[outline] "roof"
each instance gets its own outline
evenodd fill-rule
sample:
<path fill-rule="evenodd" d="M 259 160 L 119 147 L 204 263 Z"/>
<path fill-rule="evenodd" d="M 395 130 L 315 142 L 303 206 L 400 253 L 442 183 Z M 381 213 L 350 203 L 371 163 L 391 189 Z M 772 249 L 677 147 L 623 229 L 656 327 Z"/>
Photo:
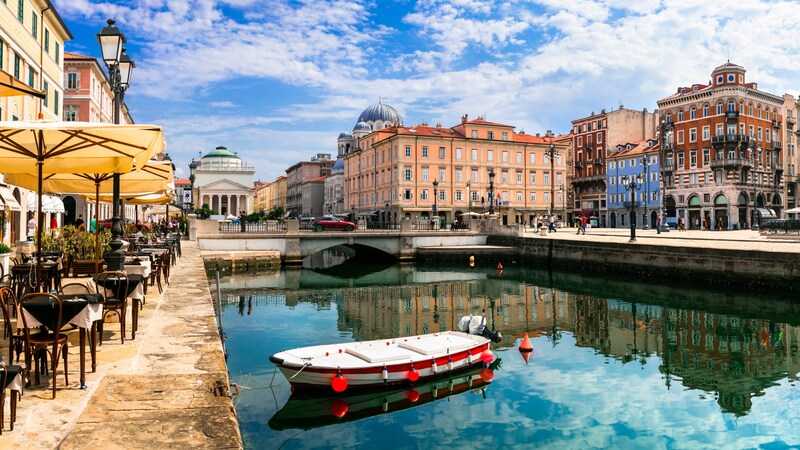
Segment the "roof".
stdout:
<path fill-rule="evenodd" d="M 79 60 L 96 61 L 95 57 L 88 56 L 70 52 L 65 51 L 63 55 L 64 56 L 64 60 Z"/>
<path fill-rule="evenodd" d="M 379 103 L 366 108 L 360 115 L 357 122 L 368 122 L 383 121 L 385 122 L 402 124 L 402 118 L 398 112 L 394 108 L 379 101 Z"/>
<path fill-rule="evenodd" d="M 189 179 L 183 178 L 175 178 L 174 181 L 173 180 L 175 186 L 187 186 L 191 184 Z"/>
<path fill-rule="evenodd" d="M 240 157 L 223 146 L 219 146 L 214 150 L 213 150 L 202 157 L 201 159 L 210 158 L 230 158 L 241 159 Z"/>
<path fill-rule="evenodd" d="M 572 139 L 570 135 L 555 135 L 551 137 L 544 135 L 534 135 L 523 133 L 514 133 L 513 138 L 513 142 L 519 142 L 535 144 L 563 143 L 563 141 Z"/>
<path fill-rule="evenodd" d="M 317 183 L 324 182 L 327 177 L 325 176 L 319 176 L 321 177 L 314 178 L 306 181 L 302 184 L 311 183 Z"/>
<path fill-rule="evenodd" d="M 614 150 L 607 156 L 608 160 L 627 158 L 644 154 L 658 152 L 660 151 L 660 143 L 658 139 L 653 138 L 653 139 L 646 140 L 634 143 L 629 143 L 623 144 L 624 146 L 633 145 L 632 149 L 619 151 Z M 652 141 L 654 145 L 649 145 L 647 144 Z"/>
<path fill-rule="evenodd" d="M 484 118 L 475 118 L 477 119 L 470 120 L 464 123 L 468 124 L 479 125 L 494 126 L 505 127 L 514 128 L 514 126 L 499 123 L 491 122 L 486 121 Z"/>

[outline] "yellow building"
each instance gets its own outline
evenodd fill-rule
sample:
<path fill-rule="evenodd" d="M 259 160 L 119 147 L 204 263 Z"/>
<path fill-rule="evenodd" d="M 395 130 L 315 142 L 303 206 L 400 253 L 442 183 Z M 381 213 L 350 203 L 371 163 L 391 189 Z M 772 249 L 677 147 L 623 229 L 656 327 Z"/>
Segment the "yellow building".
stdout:
<path fill-rule="evenodd" d="M 266 213 L 279 206 L 286 209 L 286 188 L 287 176 L 280 175 L 264 189 L 267 200 L 266 208 L 264 212 Z"/>
<path fill-rule="evenodd" d="M 554 213 L 561 216 L 566 190 L 566 160 L 570 137 L 530 135 L 515 132 L 513 126 L 490 122 L 482 118 L 470 120 L 464 115 L 460 124 L 450 127 L 421 125 L 410 127 L 394 124 L 359 137 L 356 147 L 347 149 L 344 158 L 345 204 L 359 216 L 382 220 L 396 221 L 401 219 L 426 220 L 433 216 L 434 204 L 438 216 L 449 222 L 471 212 L 484 213 L 490 210 L 490 174 L 494 175 L 493 184 L 494 210 L 504 223 L 530 222 L 536 214 Z M 557 152 L 552 165 L 546 154 L 551 146 Z"/>
<path fill-rule="evenodd" d="M 46 119 L 51 120 L 61 120 L 63 97 L 63 60 L 64 42 L 72 39 L 72 35 L 54 7 L 49 0 L 4 0 L 0 6 L 0 68 L 29 86 L 46 93 L 45 100 L 27 96 L 0 97 L 0 120 L 6 121 Z M 0 202 L 0 221 L 4 226 L 0 233 L 3 242 L 10 244 L 24 238 L 28 197 L 32 192 L 8 185 L 8 195 L 13 196 L 14 202 Z"/>
<path fill-rule="evenodd" d="M 254 201 L 254 212 L 269 213 L 269 206 L 268 187 L 270 183 L 257 181 L 255 184 Z"/>

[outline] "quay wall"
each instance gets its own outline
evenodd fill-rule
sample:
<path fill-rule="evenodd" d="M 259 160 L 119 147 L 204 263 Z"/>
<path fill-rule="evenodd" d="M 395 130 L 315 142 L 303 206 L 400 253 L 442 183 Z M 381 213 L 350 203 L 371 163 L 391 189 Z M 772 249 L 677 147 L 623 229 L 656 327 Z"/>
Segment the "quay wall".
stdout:
<path fill-rule="evenodd" d="M 519 263 L 540 263 L 560 270 L 599 274 L 608 273 L 629 275 L 646 279 L 651 278 L 672 281 L 687 281 L 710 285 L 727 285 L 770 290 L 774 289 L 793 291 L 800 290 L 797 281 L 800 277 L 800 255 L 790 252 L 761 251 L 699 247 L 683 247 L 660 245 L 572 240 L 526 238 L 509 235 L 501 236 L 495 235 L 488 238 L 487 245 L 506 247 L 510 250 L 498 254 L 498 261 L 506 265 L 515 261 Z M 429 262 L 444 261 L 462 261 L 470 256 L 470 248 L 419 249 L 416 256 L 420 260 Z"/>

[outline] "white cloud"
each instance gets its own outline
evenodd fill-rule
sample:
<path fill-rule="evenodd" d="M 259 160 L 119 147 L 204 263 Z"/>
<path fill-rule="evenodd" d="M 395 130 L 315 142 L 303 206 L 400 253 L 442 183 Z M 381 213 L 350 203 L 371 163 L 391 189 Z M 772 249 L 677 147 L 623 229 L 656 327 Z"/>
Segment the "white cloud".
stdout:
<path fill-rule="evenodd" d="M 232 108 L 237 106 L 236 104 L 230 101 L 214 101 L 210 103 L 210 106 L 218 108 Z"/>

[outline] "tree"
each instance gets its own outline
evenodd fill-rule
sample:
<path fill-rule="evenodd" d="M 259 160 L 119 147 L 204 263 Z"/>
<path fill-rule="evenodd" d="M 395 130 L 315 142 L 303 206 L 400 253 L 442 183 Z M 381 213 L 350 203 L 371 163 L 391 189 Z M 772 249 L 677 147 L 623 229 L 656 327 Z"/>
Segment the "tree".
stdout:
<path fill-rule="evenodd" d="M 206 219 L 210 217 L 211 215 L 215 215 L 218 214 L 217 211 L 210 209 L 208 204 L 203 204 L 201 208 L 196 210 L 196 213 L 200 219 Z"/>

